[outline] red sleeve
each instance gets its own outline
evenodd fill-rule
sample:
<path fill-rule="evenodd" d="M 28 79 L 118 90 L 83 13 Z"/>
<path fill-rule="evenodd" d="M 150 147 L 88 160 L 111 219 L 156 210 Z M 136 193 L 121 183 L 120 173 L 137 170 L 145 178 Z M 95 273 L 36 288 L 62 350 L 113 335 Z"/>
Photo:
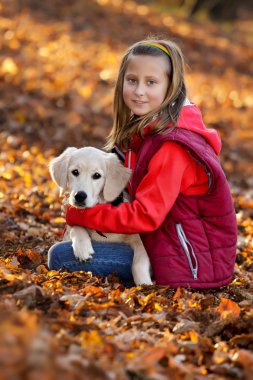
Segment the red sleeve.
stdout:
<path fill-rule="evenodd" d="M 78 209 L 70 206 L 67 211 L 66 220 L 67 224 L 72 225 L 78 225 L 104 232 L 109 232 L 130 234 L 135 233 L 143 233 L 155 230 L 161 225 L 174 203 L 180 191 L 193 183 L 195 179 L 194 173 L 191 169 L 191 160 L 186 150 L 177 144 L 172 142 L 165 142 L 149 163 L 148 172 L 141 182 L 136 193 L 136 199 L 130 203 L 123 203 L 116 207 L 109 204 L 102 204 L 86 209 Z"/>

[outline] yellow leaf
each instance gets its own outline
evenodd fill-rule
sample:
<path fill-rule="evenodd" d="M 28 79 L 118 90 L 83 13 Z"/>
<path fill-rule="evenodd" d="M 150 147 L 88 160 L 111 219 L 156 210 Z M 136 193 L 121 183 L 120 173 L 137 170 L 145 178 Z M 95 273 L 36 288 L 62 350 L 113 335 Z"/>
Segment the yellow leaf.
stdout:
<path fill-rule="evenodd" d="M 89 332 L 85 331 L 82 331 L 79 336 L 79 339 L 80 337 L 82 347 L 88 347 L 92 350 L 96 347 L 102 346 L 103 342 L 103 341 L 99 333 L 95 330 Z"/>
<path fill-rule="evenodd" d="M 83 97 L 86 99 L 89 99 L 91 96 L 93 92 L 93 86 L 89 85 L 85 85 L 87 86 L 84 86 L 78 89 L 78 93 Z"/>
<path fill-rule="evenodd" d="M 12 58 L 5 58 L 2 63 L 1 68 L 1 72 L 5 74 L 9 74 L 13 75 L 17 74 L 18 70 L 18 68 L 16 64 L 13 60 Z"/>

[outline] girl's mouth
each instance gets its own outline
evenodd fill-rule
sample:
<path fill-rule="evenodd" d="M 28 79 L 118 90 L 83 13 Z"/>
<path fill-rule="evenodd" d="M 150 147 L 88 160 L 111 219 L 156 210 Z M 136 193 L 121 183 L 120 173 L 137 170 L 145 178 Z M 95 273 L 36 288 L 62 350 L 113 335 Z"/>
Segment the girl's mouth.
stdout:
<path fill-rule="evenodd" d="M 134 103 L 139 104 L 146 104 L 147 102 L 139 100 L 133 100 Z"/>

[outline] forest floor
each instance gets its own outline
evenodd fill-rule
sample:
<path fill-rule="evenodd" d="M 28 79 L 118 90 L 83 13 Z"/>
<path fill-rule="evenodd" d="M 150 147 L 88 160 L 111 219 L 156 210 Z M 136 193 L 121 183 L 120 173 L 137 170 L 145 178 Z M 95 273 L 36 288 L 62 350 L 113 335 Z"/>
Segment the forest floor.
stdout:
<path fill-rule="evenodd" d="M 1 380 L 36 379 L 149 380 L 252 379 L 253 367 L 253 237 L 252 163 L 253 77 L 253 23 L 245 19 L 228 24 L 216 24 L 207 20 L 188 20 L 184 14 L 152 2 L 114 0 L 42 0 L 2 0 L 0 4 L 0 92 L 0 178 L 0 350 Z M 190 98 L 201 108 L 207 126 L 218 129 L 223 141 L 221 160 L 231 186 L 237 213 L 239 238 L 234 276 L 230 285 L 216 290 L 200 291 L 153 286 L 125 288 L 114 275 L 103 280 L 88 273 L 74 273 L 47 271 L 46 260 L 48 248 L 56 241 L 61 241 L 64 220 L 61 216 L 61 201 L 48 172 L 48 162 L 66 147 L 90 145 L 102 148 L 112 124 L 112 107 L 113 87 L 121 55 L 128 45 L 150 34 L 162 35 L 178 42 L 183 49 L 187 62 L 187 82 Z"/>

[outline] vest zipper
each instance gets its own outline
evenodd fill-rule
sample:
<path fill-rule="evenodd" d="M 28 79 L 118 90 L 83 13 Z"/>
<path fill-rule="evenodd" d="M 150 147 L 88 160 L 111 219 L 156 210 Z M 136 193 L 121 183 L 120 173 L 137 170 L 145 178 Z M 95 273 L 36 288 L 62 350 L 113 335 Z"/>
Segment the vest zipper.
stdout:
<path fill-rule="evenodd" d="M 194 280 L 197 280 L 198 270 L 198 262 L 193 248 L 191 244 L 187 238 L 185 234 L 181 223 L 177 224 L 176 225 L 176 229 L 179 240 L 184 251 L 186 255 L 192 274 Z M 194 265 L 193 263 L 194 261 Z"/>

